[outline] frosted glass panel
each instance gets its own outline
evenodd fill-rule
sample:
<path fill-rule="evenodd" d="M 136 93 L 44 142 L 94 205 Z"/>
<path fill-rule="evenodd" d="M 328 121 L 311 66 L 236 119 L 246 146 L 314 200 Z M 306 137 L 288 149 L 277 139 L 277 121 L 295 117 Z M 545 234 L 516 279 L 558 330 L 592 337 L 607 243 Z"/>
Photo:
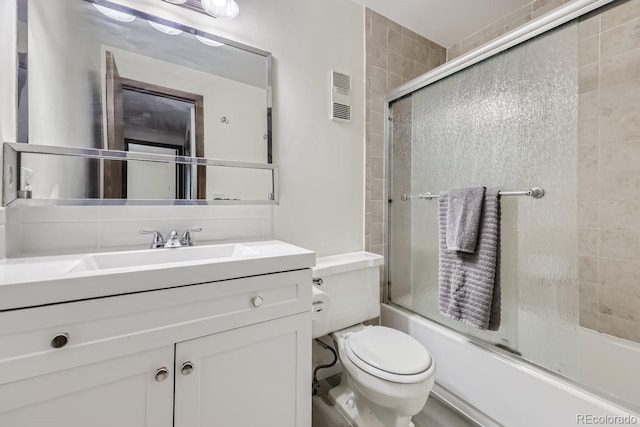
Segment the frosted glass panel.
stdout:
<path fill-rule="evenodd" d="M 576 368 L 577 284 L 577 168 L 577 112 L 578 96 L 577 25 L 571 23 L 428 86 L 393 104 L 392 194 L 390 243 L 390 292 L 392 301 L 453 328 L 522 353 L 524 357 L 551 369 L 573 376 Z M 480 331 L 443 317 L 438 313 L 438 201 L 413 199 L 402 203 L 401 193 L 436 193 L 454 188 L 484 186 L 509 191 L 525 190 L 538 185 L 546 190 L 546 196 L 539 200 L 528 197 L 503 197 L 501 213 L 501 252 L 499 268 L 502 293 L 502 325 L 498 332 Z"/>

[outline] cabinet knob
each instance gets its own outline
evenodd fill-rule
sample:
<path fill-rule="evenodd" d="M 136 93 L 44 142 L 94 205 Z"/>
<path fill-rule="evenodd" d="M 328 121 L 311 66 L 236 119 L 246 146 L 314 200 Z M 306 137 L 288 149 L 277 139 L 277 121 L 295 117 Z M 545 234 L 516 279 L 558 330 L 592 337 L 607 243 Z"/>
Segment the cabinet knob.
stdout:
<path fill-rule="evenodd" d="M 181 371 L 182 375 L 189 375 L 193 372 L 194 366 L 192 362 L 188 361 L 182 364 Z"/>
<path fill-rule="evenodd" d="M 251 301 L 254 307 L 259 307 L 263 305 L 264 300 L 262 297 L 258 296 L 251 298 Z"/>
<path fill-rule="evenodd" d="M 51 341 L 51 346 L 56 349 L 64 347 L 69 341 L 69 336 L 67 333 L 63 333 L 55 336 Z"/>
<path fill-rule="evenodd" d="M 169 375 L 169 371 L 166 367 L 162 367 L 157 370 L 155 374 L 155 379 L 157 382 L 161 382 L 165 381 L 168 377 Z"/>

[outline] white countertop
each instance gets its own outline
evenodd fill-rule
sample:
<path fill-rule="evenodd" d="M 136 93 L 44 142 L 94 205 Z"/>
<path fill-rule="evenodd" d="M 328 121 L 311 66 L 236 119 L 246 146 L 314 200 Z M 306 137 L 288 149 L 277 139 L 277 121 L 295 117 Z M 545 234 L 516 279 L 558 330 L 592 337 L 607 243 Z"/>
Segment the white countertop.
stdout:
<path fill-rule="evenodd" d="M 315 252 L 276 240 L 262 241 L 240 242 L 247 250 L 239 255 L 156 264 L 138 265 L 116 268 L 88 269 L 83 267 L 92 254 L 78 254 L 5 259 L 0 262 L 0 311 L 49 304 L 181 286 L 313 267 L 315 263 Z M 144 251 L 185 251 L 179 255 L 188 254 L 192 247 L 171 249 L 153 249 Z M 117 251 L 123 257 L 140 255 L 141 250 Z M 212 247 L 216 245 L 199 245 L 193 248 L 200 251 L 207 246 Z"/>

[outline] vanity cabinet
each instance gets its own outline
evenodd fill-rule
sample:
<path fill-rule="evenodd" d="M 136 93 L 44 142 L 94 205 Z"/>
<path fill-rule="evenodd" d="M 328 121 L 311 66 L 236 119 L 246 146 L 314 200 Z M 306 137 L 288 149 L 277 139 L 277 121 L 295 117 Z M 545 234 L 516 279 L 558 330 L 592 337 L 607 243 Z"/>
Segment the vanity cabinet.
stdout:
<path fill-rule="evenodd" d="M 60 304 L 0 312 L 0 426 L 5 427 L 139 427 L 253 426 L 270 427 L 309 427 L 311 423 L 310 371 L 311 367 L 311 271 L 301 270 Z"/>

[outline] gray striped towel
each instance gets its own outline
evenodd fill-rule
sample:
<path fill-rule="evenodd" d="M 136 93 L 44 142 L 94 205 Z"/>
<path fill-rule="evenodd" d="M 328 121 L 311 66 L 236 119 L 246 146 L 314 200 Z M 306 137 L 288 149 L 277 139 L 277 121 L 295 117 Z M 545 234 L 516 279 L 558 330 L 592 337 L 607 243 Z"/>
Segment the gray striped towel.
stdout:
<path fill-rule="evenodd" d="M 447 249 L 446 239 L 448 202 L 448 192 L 441 193 L 439 199 L 439 237 L 440 241 L 439 272 L 439 310 L 443 315 L 480 329 L 498 330 L 500 323 L 500 293 L 498 265 L 500 230 L 500 205 L 498 191 L 487 189 L 483 201 L 476 249 L 474 253 L 466 253 Z"/>

